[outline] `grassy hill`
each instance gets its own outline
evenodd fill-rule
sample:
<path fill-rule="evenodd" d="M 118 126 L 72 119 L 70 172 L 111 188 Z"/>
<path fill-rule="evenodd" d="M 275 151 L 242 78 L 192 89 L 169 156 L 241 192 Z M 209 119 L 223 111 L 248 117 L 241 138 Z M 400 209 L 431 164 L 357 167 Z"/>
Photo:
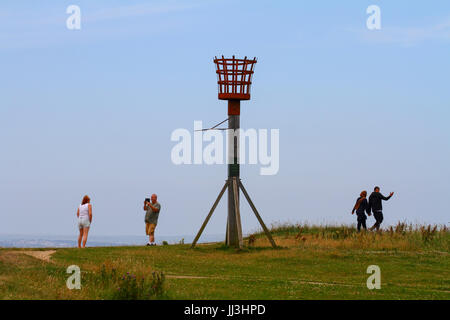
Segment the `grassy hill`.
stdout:
<path fill-rule="evenodd" d="M 45 249 L 0 249 L 0 299 L 102 299 L 135 298 L 176 299 L 450 299 L 450 234 L 446 228 L 420 227 L 400 224 L 380 233 L 358 233 L 351 227 L 323 227 L 288 225 L 272 227 L 272 232 L 279 249 L 272 249 L 263 234 L 255 234 L 246 239 L 244 250 L 229 249 L 220 243 L 200 245 L 193 250 L 187 245 L 169 245 L 153 247 L 104 247 L 80 249 L 75 248 L 55 249 L 53 253 Z M 81 290 L 69 290 L 66 286 L 67 275 L 66 270 L 69 265 L 78 265 L 81 270 Z M 381 270 L 381 290 L 369 290 L 365 284 L 369 276 L 366 272 L 368 265 L 378 265 Z"/>

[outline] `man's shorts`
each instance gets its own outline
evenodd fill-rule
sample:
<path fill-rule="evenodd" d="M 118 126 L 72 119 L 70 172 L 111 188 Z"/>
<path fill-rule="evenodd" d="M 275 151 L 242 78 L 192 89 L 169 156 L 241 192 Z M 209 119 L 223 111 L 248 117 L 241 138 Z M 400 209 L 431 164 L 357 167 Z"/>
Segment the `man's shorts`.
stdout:
<path fill-rule="evenodd" d="M 151 223 L 147 223 L 146 221 L 146 228 L 145 226 L 146 234 L 146 235 L 150 235 L 152 236 L 154 235 L 155 227 L 156 229 L 156 224 Z"/>

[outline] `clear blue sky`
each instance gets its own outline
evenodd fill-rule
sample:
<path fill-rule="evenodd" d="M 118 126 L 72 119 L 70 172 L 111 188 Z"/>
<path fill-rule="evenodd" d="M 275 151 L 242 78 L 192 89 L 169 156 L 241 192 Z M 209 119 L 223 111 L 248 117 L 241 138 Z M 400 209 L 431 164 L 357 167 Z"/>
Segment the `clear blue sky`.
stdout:
<path fill-rule="evenodd" d="M 165 235 L 195 234 L 226 178 L 226 165 L 172 165 L 170 152 L 175 143 L 169 140 L 175 128 L 192 129 L 194 120 L 202 120 L 207 127 L 226 118 L 226 103 L 217 99 L 216 77 L 212 58 L 217 54 L 258 57 L 250 102 L 242 102 L 241 126 L 245 128 L 275 128 L 280 130 L 280 170 L 276 176 L 260 176 L 258 165 L 243 165 L 242 178 L 266 222 L 305 221 L 320 223 L 352 223 L 356 220 L 350 211 L 359 192 L 380 184 L 383 193 L 396 192 L 395 197 L 385 204 L 386 225 L 400 220 L 431 223 L 449 223 L 450 175 L 450 1 L 444 1 L 215 1 L 72 1 L 9 1 L 1 1 L 0 9 L 0 233 L 43 234 L 76 234 L 75 211 L 84 193 L 91 196 L 94 209 L 93 233 L 100 235 L 144 235 L 142 200 L 154 191 L 162 204 L 158 232 Z M 382 30 L 370 31 L 366 29 L 366 8 L 372 4 L 380 5 Z M 82 30 L 66 29 L 66 7 L 72 4 L 81 6 Z M 224 200 L 204 233 L 224 233 L 226 217 Z M 258 223 L 246 205 L 242 204 L 243 232 L 255 230 Z"/>

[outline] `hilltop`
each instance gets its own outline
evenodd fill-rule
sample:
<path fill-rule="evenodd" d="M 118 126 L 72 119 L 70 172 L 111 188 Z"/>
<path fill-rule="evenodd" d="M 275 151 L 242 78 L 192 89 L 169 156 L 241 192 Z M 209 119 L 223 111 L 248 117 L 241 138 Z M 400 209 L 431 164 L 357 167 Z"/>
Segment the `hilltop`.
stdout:
<path fill-rule="evenodd" d="M 225 247 L 222 243 L 202 244 L 193 249 L 187 244 L 167 245 L 152 247 L 95 247 L 83 249 L 71 248 L 40 249 L 0 249 L 0 299 L 99 299 L 132 298 L 178 299 L 450 299 L 450 236 L 447 228 L 419 227 L 400 224 L 381 233 L 358 233 L 351 227 L 320 227 L 296 225 L 275 226 L 271 230 L 279 248 L 274 250 L 260 232 L 245 239 L 245 247 L 242 251 Z M 81 268 L 81 290 L 70 290 L 66 288 L 67 268 L 72 264 Z M 366 273 L 368 265 L 379 265 L 381 272 L 381 290 L 369 290 L 366 285 L 367 278 L 371 275 Z M 141 294 L 147 290 L 153 290 L 151 295 Z"/>

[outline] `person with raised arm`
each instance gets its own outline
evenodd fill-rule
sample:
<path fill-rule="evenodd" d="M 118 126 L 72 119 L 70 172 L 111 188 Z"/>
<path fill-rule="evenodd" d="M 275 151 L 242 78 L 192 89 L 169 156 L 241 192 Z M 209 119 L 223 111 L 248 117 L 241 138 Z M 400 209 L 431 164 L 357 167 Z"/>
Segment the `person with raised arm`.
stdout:
<path fill-rule="evenodd" d="M 388 197 L 386 197 L 380 193 L 380 187 L 376 186 L 369 198 L 369 205 L 373 213 L 374 217 L 376 221 L 375 223 L 369 230 L 373 231 L 375 229 L 378 231 L 383 220 L 382 205 L 382 200 L 386 201 L 390 199 L 394 194 L 392 191 Z"/>

